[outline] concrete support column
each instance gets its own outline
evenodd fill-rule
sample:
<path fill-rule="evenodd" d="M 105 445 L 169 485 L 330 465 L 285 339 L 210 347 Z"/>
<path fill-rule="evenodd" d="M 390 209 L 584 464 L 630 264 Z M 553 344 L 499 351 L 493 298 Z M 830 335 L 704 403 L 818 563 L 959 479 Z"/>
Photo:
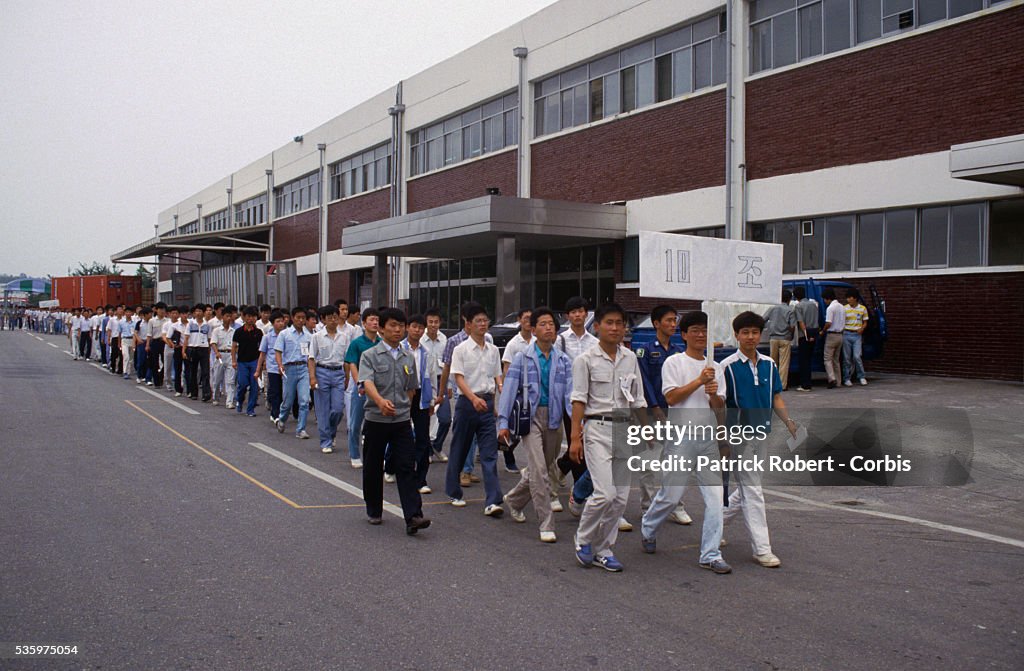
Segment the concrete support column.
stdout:
<path fill-rule="evenodd" d="M 529 139 L 532 122 L 533 105 L 530 104 L 529 85 L 527 79 L 527 63 L 528 49 L 524 46 L 513 48 L 513 55 L 518 59 L 518 92 L 519 102 L 518 131 L 519 139 L 517 153 L 517 196 L 523 198 L 530 198 L 531 164 L 531 147 Z"/>
<path fill-rule="evenodd" d="M 491 316 L 496 320 L 501 319 L 505 315 L 518 309 L 520 277 L 520 259 L 518 258 L 516 240 L 511 236 L 503 236 L 498 238 L 497 247 L 497 259 L 496 270 L 497 278 L 495 315 Z"/>
<path fill-rule="evenodd" d="M 388 256 L 385 254 L 375 254 L 374 259 L 373 276 L 372 307 L 376 308 L 388 304 L 388 287 L 389 271 Z"/>
<path fill-rule="evenodd" d="M 748 3 L 743 0 L 727 0 L 728 21 L 727 42 L 728 55 L 727 84 L 727 151 L 726 190 L 727 194 L 726 213 L 726 237 L 732 239 L 743 239 L 746 235 L 747 192 L 745 174 L 745 74 L 747 67 L 748 18 Z"/>

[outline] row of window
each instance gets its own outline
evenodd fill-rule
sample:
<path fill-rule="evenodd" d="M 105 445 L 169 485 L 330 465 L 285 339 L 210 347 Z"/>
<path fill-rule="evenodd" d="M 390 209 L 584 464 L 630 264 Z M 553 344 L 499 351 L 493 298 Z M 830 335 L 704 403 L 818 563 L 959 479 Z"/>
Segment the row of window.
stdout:
<path fill-rule="evenodd" d="M 199 232 L 199 221 L 197 220 L 184 225 L 178 228 L 178 235 L 184 235 L 191 234 Z"/>
<path fill-rule="evenodd" d="M 251 226 L 263 224 L 267 221 L 267 206 L 268 200 L 266 192 L 254 197 L 235 205 L 235 226 Z"/>
<path fill-rule="evenodd" d="M 992 203 L 983 202 L 910 209 L 901 209 L 800 220 L 749 224 L 749 239 L 784 245 L 783 272 L 788 274 L 882 270 L 947 268 L 1018 264 L 1023 261 L 1024 247 L 1019 230 L 1020 201 L 999 201 Z"/>
<path fill-rule="evenodd" d="M 206 232 L 224 230 L 228 228 L 229 216 L 228 211 L 225 209 L 203 217 L 203 230 Z"/>
<path fill-rule="evenodd" d="M 750 7 L 750 72 L 755 73 L 792 64 L 801 60 L 846 49 L 854 45 L 913 29 L 942 20 L 956 18 L 1009 0 L 755 0 Z"/>
<path fill-rule="evenodd" d="M 511 93 L 411 133 L 411 175 L 417 175 L 518 144 L 518 93 Z"/>
<path fill-rule="evenodd" d="M 391 146 L 388 142 L 336 163 L 330 165 L 331 185 L 331 200 L 352 196 L 391 184 Z"/>
<path fill-rule="evenodd" d="M 594 60 L 588 63 L 537 82 L 534 88 L 535 101 L 534 136 L 538 137 L 640 108 L 725 82 L 726 64 L 725 14 L 718 14 Z"/>
<path fill-rule="evenodd" d="M 275 190 L 275 216 L 282 217 L 319 205 L 321 196 L 320 173 L 317 171 L 285 184 Z"/>

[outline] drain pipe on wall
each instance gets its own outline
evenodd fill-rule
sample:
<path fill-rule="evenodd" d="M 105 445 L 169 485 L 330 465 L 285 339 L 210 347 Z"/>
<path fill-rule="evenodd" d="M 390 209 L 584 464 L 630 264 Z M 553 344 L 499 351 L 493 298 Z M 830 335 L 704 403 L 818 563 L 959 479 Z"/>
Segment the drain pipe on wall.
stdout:
<path fill-rule="evenodd" d="M 405 106 L 402 101 L 402 81 L 396 85 L 395 104 L 387 110 L 392 120 L 392 133 L 391 142 L 392 158 L 391 163 L 390 216 L 395 217 L 403 214 L 402 182 L 404 157 L 404 116 Z M 402 258 L 394 255 L 390 260 L 388 266 L 388 305 L 396 306 L 401 293 L 400 289 Z"/>

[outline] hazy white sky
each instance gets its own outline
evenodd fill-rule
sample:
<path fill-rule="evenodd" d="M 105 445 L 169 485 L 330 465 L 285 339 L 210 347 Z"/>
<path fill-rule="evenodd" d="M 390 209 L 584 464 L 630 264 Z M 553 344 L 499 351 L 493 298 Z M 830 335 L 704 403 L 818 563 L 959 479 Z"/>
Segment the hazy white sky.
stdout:
<path fill-rule="evenodd" d="M 152 236 L 158 212 L 375 94 L 539 10 L 554 0 L 292 0 L 286 3 L 263 0 L 238 0 L 205 2 L 0 0 L 0 201 L 0 273 L 61 276 L 80 262 L 108 262 L 111 254 Z"/>

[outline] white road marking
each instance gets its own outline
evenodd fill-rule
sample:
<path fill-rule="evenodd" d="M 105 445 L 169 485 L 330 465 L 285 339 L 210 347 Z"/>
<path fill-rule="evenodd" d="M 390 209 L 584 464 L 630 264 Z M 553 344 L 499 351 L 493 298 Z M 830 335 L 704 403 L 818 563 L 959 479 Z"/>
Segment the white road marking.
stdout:
<path fill-rule="evenodd" d="M 43 341 L 43 338 L 38 336 L 32 336 L 35 337 L 37 340 L 42 341 Z"/>
<path fill-rule="evenodd" d="M 820 502 L 794 495 L 777 491 L 765 489 L 765 493 L 820 508 L 838 510 L 846 512 L 905 522 L 943 531 L 969 536 L 1024 549 L 1024 541 L 966 528 L 939 523 L 914 517 Z"/>
<path fill-rule="evenodd" d="M 46 343 L 50 346 L 54 348 L 58 348 L 58 345 L 57 345 L 53 343 Z"/>
<path fill-rule="evenodd" d="M 303 462 L 261 443 L 253 442 L 248 444 L 319 479 L 362 499 L 363 491 L 359 488 L 312 467 Z M 404 515 L 400 507 L 399 507 L 384 500 L 384 510 L 404 520 Z"/>
<path fill-rule="evenodd" d="M 136 386 L 137 391 L 142 391 L 155 397 L 191 415 L 199 415 L 201 413 L 178 402 L 143 386 Z"/>

